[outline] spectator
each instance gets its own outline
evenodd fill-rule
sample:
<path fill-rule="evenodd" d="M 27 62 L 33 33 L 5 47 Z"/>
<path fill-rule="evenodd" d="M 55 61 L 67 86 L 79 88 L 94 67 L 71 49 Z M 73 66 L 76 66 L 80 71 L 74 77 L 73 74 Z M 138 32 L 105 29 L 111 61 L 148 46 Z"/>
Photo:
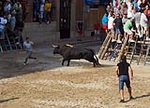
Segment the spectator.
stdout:
<path fill-rule="evenodd" d="M 0 39 L 4 39 L 5 37 L 5 25 L 7 24 L 7 20 L 5 16 L 1 15 L 3 16 L 0 16 Z"/>
<path fill-rule="evenodd" d="M 133 32 L 130 30 L 133 28 L 133 24 L 131 23 L 135 20 L 134 19 L 133 17 L 129 17 L 129 18 L 124 25 L 124 31 L 128 36 L 129 34 L 129 42 L 136 42 L 134 41 Z"/>
<path fill-rule="evenodd" d="M 123 34 L 123 25 L 122 20 L 119 14 L 117 14 L 115 20 L 114 21 L 115 35 L 117 38 L 117 43 L 122 43 L 121 38 L 121 37 Z"/>
<path fill-rule="evenodd" d="M 15 4 L 13 6 L 13 11 L 17 12 L 16 13 L 16 20 L 18 21 L 23 20 L 23 12 L 21 2 L 20 4 L 19 0 L 17 0 Z"/>
<path fill-rule="evenodd" d="M 14 10 L 11 15 L 10 22 L 10 30 L 13 31 L 14 31 L 14 30 L 16 26 L 16 19 L 15 14 L 16 14 Z"/>
<path fill-rule="evenodd" d="M 123 16 L 122 20 L 123 26 L 125 24 L 128 19 L 127 17 L 127 13 L 124 13 Z"/>
<path fill-rule="evenodd" d="M 3 7 L 4 9 L 3 8 L 4 12 L 5 13 L 6 13 L 10 12 L 12 8 L 11 3 L 11 1 L 10 0 L 6 0 L 6 2 L 5 2 Z"/>
<path fill-rule="evenodd" d="M 1 12 L 0 19 L 0 43 L 2 46 L 2 48 L 3 46 L 5 50 L 6 49 L 5 42 L 4 44 L 5 34 L 5 26 L 7 23 L 7 21 L 6 16 L 5 18 Z"/>
<path fill-rule="evenodd" d="M 33 18 L 34 16 L 33 21 L 37 21 L 38 19 L 37 20 L 38 16 L 40 7 L 40 3 L 39 0 L 34 0 L 33 3 Z"/>
<path fill-rule="evenodd" d="M 51 17 L 52 13 L 51 10 L 52 6 L 52 2 L 51 4 L 50 0 L 46 0 L 44 9 L 45 13 L 45 20 L 47 24 L 51 23 L 51 21 L 52 15 Z"/>
<path fill-rule="evenodd" d="M 126 3 L 124 2 L 122 2 L 121 5 L 121 13 L 122 15 L 127 14 L 127 10 L 128 8 Z"/>
<path fill-rule="evenodd" d="M 108 13 L 107 12 L 103 15 L 102 20 L 102 29 L 104 29 L 107 34 L 108 24 Z"/>
<path fill-rule="evenodd" d="M 142 34 L 146 36 L 146 40 L 149 40 L 149 36 L 148 32 L 149 34 L 148 29 L 148 19 L 146 15 L 146 10 L 144 10 L 144 11 L 141 15 L 140 22 Z"/>
<path fill-rule="evenodd" d="M 137 9 L 134 9 L 134 16 L 135 22 L 136 30 L 140 39 L 144 38 L 143 37 L 143 35 L 141 33 L 141 27 L 140 23 L 141 13 L 140 11 L 137 11 Z"/>
<path fill-rule="evenodd" d="M 108 29 L 110 32 L 112 37 L 112 41 L 116 41 L 114 35 L 114 25 L 113 24 L 115 17 L 114 13 L 111 13 L 110 17 L 108 19 Z"/>
<path fill-rule="evenodd" d="M 146 0 L 142 0 L 142 2 L 140 4 L 140 11 L 143 12 L 144 12 L 145 8 L 147 4 L 147 1 Z"/>
<path fill-rule="evenodd" d="M 112 39 L 111 42 L 112 40 L 111 45 L 112 49 L 114 49 L 116 42 L 116 40 L 114 34 L 114 22 L 113 24 L 115 17 L 114 13 L 111 13 L 109 18 L 108 19 L 108 30 L 111 34 Z"/>
<path fill-rule="evenodd" d="M 134 0 L 132 3 L 134 7 L 134 8 L 136 11 L 137 12 L 141 11 L 140 10 L 140 8 L 138 2 L 140 0 Z"/>
<path fill-rule="evenodd" d="M 40 4 L 39 17 L 39 23 L 43 23 L 42 22 L 44 18 L 44 3 L 42 1 Z"/>
<path fill-rule="evenodd" d="M 94 25 L 94 33 L 97 40 L 99 35 L 100 29 L 100 24 L 98 20 Z"/>

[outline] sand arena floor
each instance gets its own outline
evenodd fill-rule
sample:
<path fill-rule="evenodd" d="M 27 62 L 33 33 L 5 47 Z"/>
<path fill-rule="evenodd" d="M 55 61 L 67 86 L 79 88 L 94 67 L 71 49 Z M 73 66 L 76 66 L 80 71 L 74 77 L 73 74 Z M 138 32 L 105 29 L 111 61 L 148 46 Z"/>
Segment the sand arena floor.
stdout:
<path fill-rule="evenodd" d="M 102 65 L 99 69 L 99 67 L 93 68 L 92 64 L 83 60 L 77 60 L 71 62 L 71 66 L 67 67 L 68 66 L 61 66 L 61 57 L 56 55 L 54 56 L 51 51 L 53 50 L 49 48 L 44 50 L 37 50 L 34 55 L 39 58 L 36 61 L 32 60 L 29 61 L 28 65 L 24 66 L 22 64 L 24 57 L 25 51 L 16 51 L 0 53 L 0 108 L 150 108 L 150 66 L 146 66 L 140 65 L 141 66 L 133 65 L 134 75 L 134 79 L 132 82 L 134 100 L 129 101 L 127 90 L 125 87 L 125 97 L 126 103 L 119 103 L 120 99 L 118 89 L 118 79 L 115 74 L 114 69 L 115 71 L 115 63 L 105 61 L 101 61 Z"/>

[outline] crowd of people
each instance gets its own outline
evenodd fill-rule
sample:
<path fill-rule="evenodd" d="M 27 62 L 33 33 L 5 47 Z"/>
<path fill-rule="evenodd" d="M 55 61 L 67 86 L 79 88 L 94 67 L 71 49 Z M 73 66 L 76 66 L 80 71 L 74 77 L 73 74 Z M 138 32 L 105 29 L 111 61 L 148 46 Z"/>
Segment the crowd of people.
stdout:
<path fill-rule="evenodd" d="M 14 36 L 15 39 L 15 36 L 20 43 L 22 39 L 22 37 L 21 33 L 24 27 L 24 23 L 26 15 L 24 4 L 23 6 L 19 0 L 4 0 L 0 2 L 0 29 L 0 43 L 4 50 L 7 50 L 5 41 L 6 37 L 5 36 L 6 32 L 9 38 L 9 36 Z"/>
<path fill-rule="evenodd" d="M 137 35 L 140 40 L 146 39 L 144 40 L 150 40 L 149 29 L 150 31 L 150 1 L 146 0 L 124 0 L 120 1 L 120 3 L 116 2 L 119 0 L 113 0 L 113 2 L 109 3 L 106 8 L 106 12 L 103 16 L 101 22 L 102 24 L 102 28 L 107 32 L 105 33 L 111 32 L 112 40 L 112 42 L 122 43 L 124 36 L 129 35 L 129 41 L 131 42 L 135 42 L 135 39 Z"/>
<path fill-rule="evenodd" d="M 52 19 L 52 14 L 53 14 L 52 10 L 54 9 L 54 6 L 51 0 L 34 0 L 33 3 L 33 15 L 34 19 L 32 20 L 36 21 L 40 21 L 38 22 L 40 23 L 44 22 L 48 24 L 51 23 Z"/>
<path fill-rule="evenodd" d="M 28 2 L 27 0 L 4 0 L 0 1 L 0 45 L 1 43 L 3 47 L 4 45 L 5 33 L 13 35 L 20 38 L 19 40 L 23 40 L 22 39 L 21 33 L 24 27 L 24 23 L 26 19 L 27 14 L 28 14 L 27 10 L 27 6 Z M 54 7 L 51 0 L 33 0 L 33 21 L 37 21 L 41 24 L 43 22 L 45 22 L 47 24 L 51 23 L 52 19 L 52 8 Z M 18 36 L 19 35 L 21 36 Z"/>

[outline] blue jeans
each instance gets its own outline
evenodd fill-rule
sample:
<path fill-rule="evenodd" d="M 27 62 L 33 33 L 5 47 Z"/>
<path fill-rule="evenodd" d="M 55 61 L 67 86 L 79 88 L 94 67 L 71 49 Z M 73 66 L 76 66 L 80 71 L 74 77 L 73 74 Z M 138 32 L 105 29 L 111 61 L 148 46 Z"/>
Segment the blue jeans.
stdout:
<path fill-rule="evenodd" d="M 119 88 L 121 91 L 124 87 L 124 83 L 126 83 L 127 88 L 131 88 L 130 83 L 129 77 L 126 75 L 120 75 L 119 78 Z"/>

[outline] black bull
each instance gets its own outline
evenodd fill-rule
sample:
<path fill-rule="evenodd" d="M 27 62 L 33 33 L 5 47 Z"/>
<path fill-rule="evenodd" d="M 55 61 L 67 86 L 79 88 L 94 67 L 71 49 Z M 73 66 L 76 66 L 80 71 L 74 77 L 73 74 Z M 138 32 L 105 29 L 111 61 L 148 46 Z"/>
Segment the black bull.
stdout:
<path fill-rule="evenodd" d="M 53 45 L 54 49 L 53 54 L 59 54 L 63 57 L 62 64 L 63 66 L 64 64 L 65 63 L 63 62 L 68 61 L 67 67 L 68 66 L 69 66 L 71 58 L 72 59 L 84 59 L 90 62 L 94 62 L 93 63 L 94 68 L 96 66 L 100 66 L 100 64 L 96 55 L 95 54 L 94 50 L 93 50 L 89 48 L 84 48 L 78 49 L 80 48 L 74 48 L 73 46 L 66 44 L 64 45 Z"/>

